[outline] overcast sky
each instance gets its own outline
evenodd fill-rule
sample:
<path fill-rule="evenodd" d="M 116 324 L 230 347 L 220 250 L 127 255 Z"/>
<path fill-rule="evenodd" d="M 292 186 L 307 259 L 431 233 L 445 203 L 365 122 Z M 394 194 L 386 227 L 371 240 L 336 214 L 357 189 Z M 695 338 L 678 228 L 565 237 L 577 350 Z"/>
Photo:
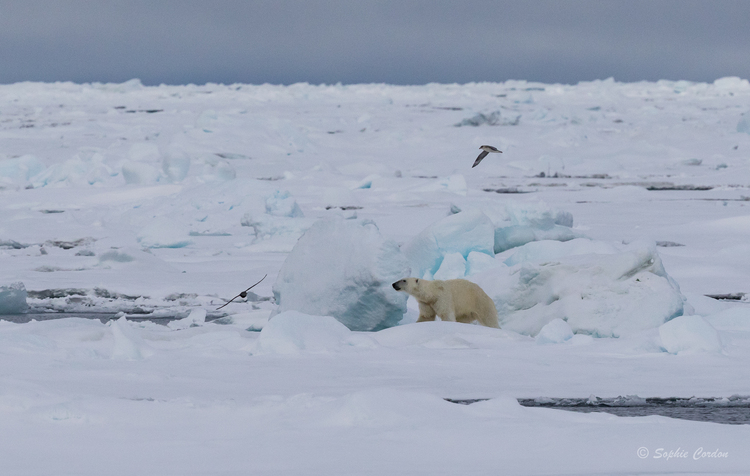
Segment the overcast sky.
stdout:
<path fill-rule="evenodd" d="M 750 0 L 570 0 L 464 1 L 418 0 L 144 0 L 0 0 L 0 83 L 29 81 L 121 82 L 138 77 L 146 84 L 263 83 L 345 83 L 382 82 L 396 84 L 453 83 L 523 79 L 552 83 L 568 83 L 613 77 L 618 81 L 672 79 L 710 82 L 724 76 L 750 77 Z"/>

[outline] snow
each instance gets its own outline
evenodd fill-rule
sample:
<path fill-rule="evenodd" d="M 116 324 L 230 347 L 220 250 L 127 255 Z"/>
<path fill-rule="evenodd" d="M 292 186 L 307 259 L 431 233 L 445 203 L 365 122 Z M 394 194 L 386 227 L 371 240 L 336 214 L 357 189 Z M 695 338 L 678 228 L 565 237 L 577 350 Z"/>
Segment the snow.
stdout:
<path fill-rule="evenodd" d="M 123 84 L 23 83 L 0 86 L 0 310 L 0 421 L 0 474 L 213 474 L 745 474 L 750 464 L 746 449 L 750 426 L 701 423 L 653 416 L 629 418 L 519 406 L 517 398 L 729 397 L 750 395 L 750 289 L 750 179 L 747 78 L 721 78 L 710 84 L 681 81 L 619 83 L 611 79 L 564 86 L 518 81 L 457 85 L 199 85 L 144 87 L 137 79 Z M 469 279 L 480 284 L 496 302 L 503 329 L 437 321 L 417 324 L 418 304 L 389 285 L 408 275 Z M 471 169 L 481 144 L 503 149 Z M 266 275 L 267 279 L 223 309 L 216 309 Z M 658 450 L 688 453 L 687 458 L 654 458 Z M 712 300 L 705 295 L 744 295 L 737 301 Z M 467 406 L 443 399 L 490 399 Z M 719 450 L 728 457 L 693 459 Z"/>
<path fill-rule="evenodd" d="M 351 221 L 340 218 L 330 218 L 318 221 L 301 237 L 284 262 L 274 285 L 273 290 L 279 312 L 294 310 L 310 314 L 332 316 L 352 330 L 377 330 L 395 325 L 399 322 L 406 311 L 406 296 L 392 289 L 392 283 L 409 275 L 409 267 L 395 242 L 383 238 L 375 224 L 370 221 Z"/>
<path fill-rule="evenodd" d="M 536 342 L 540 344 L 557 343 L 561 343 L 570 340 L 574 335 L 570 326 L 563 319 L 556 318 L 545 325 L 539 332 L 536 337 Z"/>
<path fill-rule="evenodd" d="M 513 266 L 517 264 L 534 261 L 553 261 L 564 257 L 571 256 L 591 254 L 614 254 L 618 252 L 617 247 L 610 243 L 581 238 L 563 242 L 547 240 L 543 241 L 531 242 L 517 248 L 512 249 L 510 256 L 502 262 L 508 266 Z"/>
<path fill-rule="evenodd" d="M 309 352 L 334 352 L 339 350 L 351 333 L 349 329 L 333 317 L 327 316 L 316 316 L 305 314 L 295 311 L 285 311 L 273 317 L 261 331 L 252 354 L 290 354 L 302 351 Z"/>
<path fill-rule="evenodd" d="M 664 349 L 671 354 L 675 354 L 704 351 L 705 352 L 721 352 L 723 348 L 719 335 L 715 329 L 701 316 L 694 315 L 692 316 L 681 316 L 659 327 L 659 333 Z"/>
<path fill-rule="evenodd" d="M 164 217 L 163 216 L 151 223 L 138 232 L 137 236 L 137 240 L 140 245 L 147 248 L 182 248 L 192 243 L 192 240 L 187 236 L 188 234 L 179 223 Z"/>
<path fill-rule="evenodd" d="M 705 316 L 706 321 L 713 327 L 720 330 L 731 330 L 750 331 L 750 308 L 744 307 L 733 307 Z"/>

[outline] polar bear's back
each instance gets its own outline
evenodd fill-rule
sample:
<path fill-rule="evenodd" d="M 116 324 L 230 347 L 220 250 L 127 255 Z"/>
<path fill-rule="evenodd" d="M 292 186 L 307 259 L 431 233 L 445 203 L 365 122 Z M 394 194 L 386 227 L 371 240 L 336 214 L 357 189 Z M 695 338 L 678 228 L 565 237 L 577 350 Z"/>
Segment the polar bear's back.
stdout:
<path fill-rule="evenodd" d="M 451 297 L 456 314 L 456 321 L 468 323 L 476 321 L 483 325 L 491 327 L 499 327 L 497 317 L 497 312 L 493 301 L 484 291 L 481 287 L 474 283 L 463 279 L 455 279 L 443 281 L 444 287 L 450 291 Z"/>

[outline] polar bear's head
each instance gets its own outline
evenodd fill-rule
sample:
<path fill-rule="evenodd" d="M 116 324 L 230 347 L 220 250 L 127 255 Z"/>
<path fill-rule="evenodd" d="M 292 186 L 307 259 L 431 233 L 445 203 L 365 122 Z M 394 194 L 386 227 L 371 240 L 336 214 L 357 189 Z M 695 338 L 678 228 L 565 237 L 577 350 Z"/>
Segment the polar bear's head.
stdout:
<path fill-rule="evenodd" d="M 403 279 L 392 284 L 393 288 L 397 291 L 404 292 L 414 297 L 420 302 L 433 302 L 436 298 L 436 296 L 444 292 L 443 281 L 434 281 L 410 277 Z"/>
<path fill-rule="evenodd" d="M 414 278 L 410 277 L 398 281 L 392 284 L 393 288 L 397 291 L 401 291 L 413 295 L 416 293 L 419 288 L 419 284 L 420 280 L 418 278 Z"/>

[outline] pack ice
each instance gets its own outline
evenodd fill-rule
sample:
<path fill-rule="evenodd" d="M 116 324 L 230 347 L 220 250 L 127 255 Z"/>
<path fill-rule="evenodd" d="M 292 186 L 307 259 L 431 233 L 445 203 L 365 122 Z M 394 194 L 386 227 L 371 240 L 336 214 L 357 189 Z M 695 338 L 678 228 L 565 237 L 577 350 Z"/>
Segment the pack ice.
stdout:
<path fill-rule="evenodd" d="M 653 243 L 639 242 L 619 247 L 608 243 L 575 237 L 581 235 L 570 228 L 574 219 L 570 213 L 552 210 L 542 204 L 508 205 L 499 227 L 481 210 L 466 210 L 439 220 L 428 227 L 404 246 L 404 253 L 418 277 L 440 279 L 468 278 L 478 283 L 494 299 L 503 329 L 534 336 L 548 324 L 561 319 L 573 332 L 602 337 L 617 337 L 660 326 L 685 311 L 684 300 L 678 285 L 667 273 Z M 557 238 L 536 241 L 545 236 Z M 550 340 L 567 340 L 556 336 Z M 495 251 L 503 252 L 493 257 Z"/>

